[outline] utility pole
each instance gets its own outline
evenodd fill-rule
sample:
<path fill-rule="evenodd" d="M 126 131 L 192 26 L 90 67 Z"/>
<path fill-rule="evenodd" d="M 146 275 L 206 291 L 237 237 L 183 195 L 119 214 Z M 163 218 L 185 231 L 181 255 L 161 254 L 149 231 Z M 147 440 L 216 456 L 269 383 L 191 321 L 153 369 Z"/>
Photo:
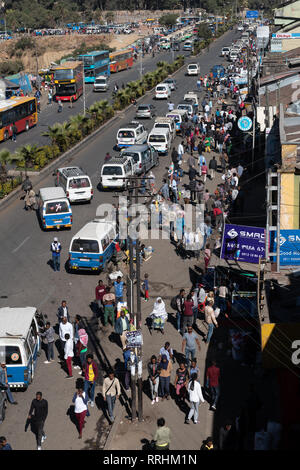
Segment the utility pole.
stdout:
<path fill-rule="evenodd" d="M 136 328 L 139 329 L 141 328 L 141 287 L 140 264 L 140 240 L 137 236 L 136 243 L 136 289 L 137 303 Z M 142 391 L 142 346 L 139 351 L 138 370 L 138 420 L 141 421 L 143 420 L 143 414 Z M 135 180 L 135 203 L 138 204 L 138 187 L 137 180 Z"/>
<path fill-rule="evenodd" d="M 84 63 L 83 64 L 83 114 L 85 117 L 86 113 L 86 93 L 85 78 Z"/>
<path fill-rule="evenodd" d="M 256 109 L 254 99 L 253 100 L 252 104 L 253 108 L 253 115 L 252 132 L 253 136 L 252 141 L 252 166 L 251 164 L 252 169 L 252 173 L 253 173 L 254 167 L 254 159 L 255 147 L 256 129 Z"/>
<path fill-rule="evenodd" d="M 277 181 L 277 189 L 278 187 L 277 194 L 277 231 L 276 236 L 277 240 L 276 253 L 277 269 L 277 273 L 280 273 L 280 228 L 281 202 L 281 173 L 277 171 L 277 176 L 278 174 Z"/>

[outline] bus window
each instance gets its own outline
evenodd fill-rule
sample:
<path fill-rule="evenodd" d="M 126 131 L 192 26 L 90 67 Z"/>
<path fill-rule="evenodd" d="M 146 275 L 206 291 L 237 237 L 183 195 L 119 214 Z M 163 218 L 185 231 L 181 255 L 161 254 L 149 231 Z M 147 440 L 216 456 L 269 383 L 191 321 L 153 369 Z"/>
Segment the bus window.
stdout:
<path fill-rule="evenodd" d="M 22 359 L 19 347 L 17 346 L 5 346 L 5 351 L 6 365 L 11 365 L 22 364 Z"/>

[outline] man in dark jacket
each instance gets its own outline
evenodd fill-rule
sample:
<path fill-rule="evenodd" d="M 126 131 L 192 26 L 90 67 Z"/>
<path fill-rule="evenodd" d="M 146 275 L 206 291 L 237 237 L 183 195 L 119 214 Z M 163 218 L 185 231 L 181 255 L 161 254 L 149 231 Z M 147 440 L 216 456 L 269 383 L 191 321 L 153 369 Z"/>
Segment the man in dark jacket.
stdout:
<path fill-rule="evenodd" d="M 63 317 L 67 317 L 67 321 L 70 322 L 70 317 L 66 300 L 63 300 L 60 307 L 58 308 L 57 315 L 59 324 L 62 321 Z"/>
<path fill-rule="evenodd" d="M 37 443 L 37 450 L 41 450 L 41 444 L 45 441 L 46 437 L 44 430 L 44 426 L 48 413 L 48 401 L 42 398 L 42 392 L 36 392 L 36 398 L 32 400 L 31 406 L 29 412 L 28 419 L 33 421 L 36 433 Z"/>
<path fill-rule="evenodd" d="M 189 179 L 190 181 L 195 179 L 197 175 L 197 170 L 196 170 L 194 165 L 190 167 L 189 170 Z"/>
<path fill-rule="evenodd" d="M 120 338 L 123 350 L 126 348 L 126 332 L 130 330 L 130 327 L 129 322 L 124 310 L 121 310 L 120 317 L 116 320 L 115 327 L 115 332 L 120 335 Z"/>
<path fill-rule="evenodd" d="M 209 165 L 210 175 L 210 179 L 212 180 L 215 176 L 215 172 L 217 169 L 217 162 L 215 157 L 214 155 L 211 161 L 210 159 Z"/>
<path fill-rule="evenodd" d="M 177 313 L 176 317 L 177 321 L 177 329 L 179 333 L 181 330 L 181 319 L 184 313 L 185 292 L 185 290 L 183 289 L 181 289 L 179 294 L 176 298 L 177 309 Z"/>
<path fill-rule="evenodd" d="M 225 424 L 225 425 L 220 428 L 219 437 L 219 449 L 222 450 L 236 450 L 237 440 L 237 435 L 235 427 L 232 424 L 228 419 Z"/>

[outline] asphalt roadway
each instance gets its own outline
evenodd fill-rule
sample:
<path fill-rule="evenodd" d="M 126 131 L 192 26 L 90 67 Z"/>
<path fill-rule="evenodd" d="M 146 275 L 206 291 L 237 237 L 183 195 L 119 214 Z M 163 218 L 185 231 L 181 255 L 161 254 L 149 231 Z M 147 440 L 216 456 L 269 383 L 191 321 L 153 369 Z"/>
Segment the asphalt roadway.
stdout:
<path fill-rule="evenodd" d="M 83 114 L 84 99 L 83 101 L 83 95 L 74 103 L 72 109 L 69 102 L 63 102 L 63 111 L 58 114 L 58 106 L 55 101 L 50 105 L 46 104 L 42 109 L 38 117 L 38 122 L 36 126 L 30 129 L 30 131 L 18 134 L 16 143 L 11 140 L 1 143 L 0 149 L 5 147 L 11 151 L 15 151 L 20 146 L 29 144 L 46 145 L 50 143 L 50 139 L 42 134 L 48 130 L 48 127 L 58 122 L 63 122 L 68 120 L 72 115 Z M 161 50 L 153 59 L 152 54 L 146 54 L 144 58 L 140 57 L 134 63 L 133 67 L 130 69 L 111 74 L 109 82 L 109 90 L 105 92 L 93 92 L 93 84 L 85 84 L 86 110 L 95 102 L 104 99 L 111 101 L 111 96 L 115 83 L 121 88 L 122 84 L 126 85 L 129 81 L 134 81 L 140 78 L 141 74 L 141 69 L 143 74 L 147 73 L 156 69 L 158 61 L 172 62 L 174 57 L 178 55 L 190 56 L 190 52 L 184 51 L 176 52 Z"/>
<path fill-rule="evenodd" d="M 54 324 L 56 320 L 56 311 L 62 299 L 67 299 L 72 320 L 76 313 L 91 318 L 90 302 L 94 300 L 94 290 L 98 277 L 88 274 L 68 274 L 63 267 L 68 258 L 68 249 L 71 238 L 83 225 L 95 217 L 97 205 L 114 201 L 112 192 L 98 192 L 99 174 L 106 151 L 111 152 L 115 144 L 117 131 L 120 125 L 134 119 L 134 109 L 132 107 L 122 113 L 120 118 L 87 143 L 85 147 L 72 155 L 67 163 L 82 166 L 91 178 L 94 189 L 94 198 L 91 204 L 73 205 L 73 226 L 71 231 L 53 232 L 41 232 L 36 214 L 24 211 L 22 201 L 15 201 L 0 213 L 1 269 L 0 306 L 20 307 L 29 305 L 37 307 L 47 314 L 50 321 Z M 50 409 L 46 427 L 51 435 L 44 445 L 44 449 L 82 449 L 99 448 L 98 431 L 102 413 L 97 413 L 97 408 L 93 409 L 86 428 L 83 442 L 78 441 L 76 431 L 66 413 L 74 392 L 74 382 L 65 380 L 63 371 L 54 364 L 44 365 L 45 356 L 43 352 L 36 371 L 33 383 L 25 393 L 19 392 L 15 394 L 19 405 L 15 407 L 8 406 L 6 421 L 0 425 L 1 434 L 6 435 L 14 449 L 35 449 L 34 438 L 29 431 L 24 435 L 24 427 L 31 400 L 38 389 L 42 390 L 49 402 Z M 223 61 L 219 56 L 222 47 L 230 44 L 237 36 L 235 31 L 230 31 L 210 45 L 210 49 L 196 58 L 188 59 L 187 64 L 196 61 L 200 64 L 201 74 L 208 73 L 212 66 Z M 185 68 L 175 75 L 178 87 L 172 94 L 172 101 L 177 105 L 186 91 L 193 91 L 196 87 L 196 78 L 185 76 Z M 62 246 L 61 262 L 62 266 L 61 272 L 54 272 L 48 264 L 51 257 L 50 244 L 54 236 L 58 236 Z M 156 105 L 157 115 L 165 116 L 167 110 L 167 101 L 153 101 L 153 92 L 142 100 L 143 104 L 151 101 Z M 54 186 L 54 178 L 50 174 L 40 183 L 39 187 Z M 169 161 L 168 157 L 160 157 L 160 166 L 157 170 L 160 174 Z M 162 266 L 169 262 L 162 251 Z M 152 127 L 151 122 L 144 121 L 148 130 Z M 104 353 L 110 358 L 109 344 Z M 174 143 L 178 145 L 179 139 Z"/>

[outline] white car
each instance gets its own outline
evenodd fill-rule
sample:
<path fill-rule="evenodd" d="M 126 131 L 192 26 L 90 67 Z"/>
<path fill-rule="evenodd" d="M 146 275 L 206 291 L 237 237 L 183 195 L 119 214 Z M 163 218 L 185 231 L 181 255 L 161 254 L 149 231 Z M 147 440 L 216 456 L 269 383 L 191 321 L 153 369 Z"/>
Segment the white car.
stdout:
<path fill-rule="evenodd" d="M 166 83 L 162 83 L 157 85 L 155 91 L 155 98 L 158 99 L 167 99 L 170 97 L 171 93 L 170 87 Z"/>
<path fill-rule="evenodd" d="M 223 47 L 221 51 L 221 56 L 228 56 L 230 52 L 230 48 L 228 47 Z"/>
<path fill-rule="evenodd" d="M 200 71 L 200 66 L 199 68 L 198 64 L 189 64 L 187 68 L 187 75 L 191 76 L 192 75 L 198 75 Z"/>

